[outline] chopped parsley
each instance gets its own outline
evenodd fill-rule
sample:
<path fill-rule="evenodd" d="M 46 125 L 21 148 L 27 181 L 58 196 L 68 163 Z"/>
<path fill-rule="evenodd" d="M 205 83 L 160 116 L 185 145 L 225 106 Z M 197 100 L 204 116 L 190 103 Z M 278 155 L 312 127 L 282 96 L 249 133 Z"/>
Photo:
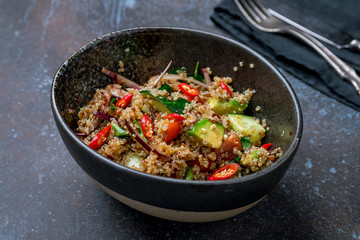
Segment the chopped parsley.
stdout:
<path fill-rule="evenodd" d="M 243 150 L 245 150 L 249 149 L 251 145 L 250 141 L 250 137 L 246 136 L 248 137 L 241 137 L 240 140 L 242 147 Z"/>

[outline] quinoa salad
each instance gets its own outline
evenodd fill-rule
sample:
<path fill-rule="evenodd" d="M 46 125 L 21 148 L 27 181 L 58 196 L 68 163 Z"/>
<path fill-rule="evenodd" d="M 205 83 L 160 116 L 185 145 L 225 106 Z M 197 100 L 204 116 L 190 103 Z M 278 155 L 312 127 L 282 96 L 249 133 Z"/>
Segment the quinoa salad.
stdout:
<path fill-rule="evenodd" d="M 145 173 L 178 179 L 212 181 L 241 177 L 261 170 L 269 166 L 282 156 L 283 152 L 280 148 L 262 141 L 269 128 L 265 120 L 242 114 L 255 93 L 255 89 L 247 89 L 242 92 L 234 91 L 231 85 L 232 79 L 224 76 L 213 76 L 210 68 L 199 69 L 199 61 L 196 65 L 195 72 L 191 73 L 184 67 L 170 69 L 172 62 L 170 62 L 161 74 L 152 77 L 142 86 L 110 70 L 103 68 L 102 73 L 113 79 L 114 83 L 107 86 L 103 89 L 97 89 L 93 97 L 78 113 L 79 118 L 76 133 L 84 143 L 99 153 L 115 162 L 125 166 Z M 254 110 L 259 111 L 259 106 Z"/>

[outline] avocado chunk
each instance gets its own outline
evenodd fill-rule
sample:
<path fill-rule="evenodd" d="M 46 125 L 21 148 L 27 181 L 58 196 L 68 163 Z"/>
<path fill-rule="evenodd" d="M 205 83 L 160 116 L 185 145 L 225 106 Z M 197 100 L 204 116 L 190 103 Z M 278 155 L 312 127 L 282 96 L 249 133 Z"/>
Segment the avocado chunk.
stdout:
<path fill-rule="evenodd" d="M 230 113 L 235 113 L 239 114 L 243 112 L 247 107 L 248 106 L 247 104 L 241 105 L 240 102 L 237 101 L 233 99 L 229 101 L 224 100 L 215 98 L 211 98 L 209 101 L 209 104 L 216 114 L 220 115 L 224 115 Z"/>
<path fill-rule="evenodd" d="M 195 126 L 191 130 L 187 132 L 188 135 L 193 137 L 195 140 L 200 142 L 205 146 L 212 148 L 219 148 L 222 144 L 225 129 L 222 125 L 217 123 L 213 123 L 209 120 L 208 119 L 204 119 L 199 121 L 195 124 Z"/>
<path fill-rule="evenodd" d="M 234 131 L 235 131 L 243 136 L 249 136 L 250 138 L 250 143 L 256 146 L 260 146 L 262 138 L 265 136 L 265 129 L 258 123 L 256 121 L 253 117 L 245 115 L 237 114 L 227 114 L 227 116 Z"/>

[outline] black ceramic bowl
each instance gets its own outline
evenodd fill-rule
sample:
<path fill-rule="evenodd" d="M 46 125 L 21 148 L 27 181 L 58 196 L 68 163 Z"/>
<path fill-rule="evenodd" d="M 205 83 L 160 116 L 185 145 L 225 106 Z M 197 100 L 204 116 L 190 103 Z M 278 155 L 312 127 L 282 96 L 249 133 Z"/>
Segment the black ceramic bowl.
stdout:
<path fill-rule="evenodd" d="M 159 217 L 178 221 L 201 222 L 224 219 L 238 214 L 246 210 L 261 200 L 273 189 L 283 176 L 291 163 L 299 144 L 302 132 L 302 118 L 299 103 L 291 86 L 276 68 L 260 55 L 242 44 L 221 36 L 196 30 L 177 28 L 136 28 L 108 34 L 92 41 L 77 51 L 61 65 L 53 80 L 51 95 L 51 104 L 57 127 L 64 142 L 71 155 L 92 180 L 108 193 L 125 204 L 142 212 Z M 102 88 L 112 81 L 101 73 L 101 67 L 116 70 L 121 59 L 125 64 L 126 70 L 123 75 L 141 83 L 147 81 L 149 77 L 160 73 L 171 59 L 174 66 L 187 66 L 192 73 L 197 60 L 204 66 L 211 67 L 214 76 L 232 76 L 234 89 L 240 91 L 251 87 L 257 91 L 245 113 L 261 118 L 266 118 L 271 128 L 264 142 L 270 142 L 285 150 L 284 155 L 271 166 L 259 172 L 240 178 L 222 181 L 187 181 L 151 175 L 133 170 L 113 162 L 97 153 L 86 145 L 72 131 L 76 127 L 77 111 L 89 101 L 97 88 Z M 259 105 L 262 110 L 258 113 L 254 109 Z M 232 70 L 234 66 L 239 66 L 239 71 Z M 240 61 L 244 63 L 243 68 L 238 65 Z M 75 110 L 73 114 L 69 113 L 69 109 Z M 250 63 L 254 64 L 253 68 L 248 67 Z"/>

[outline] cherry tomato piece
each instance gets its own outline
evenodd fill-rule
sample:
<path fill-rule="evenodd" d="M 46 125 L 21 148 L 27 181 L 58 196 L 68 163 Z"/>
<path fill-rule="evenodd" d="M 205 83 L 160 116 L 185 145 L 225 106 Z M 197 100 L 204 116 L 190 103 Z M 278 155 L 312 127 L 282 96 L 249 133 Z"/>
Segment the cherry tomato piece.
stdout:
<path fill-rule="evenodd" d="M 238 170 L 239 169 L 239 165 L 237 163 L 233 163 L 223 167 L 218 170 L 208 178 L 208 181 L 223 180 L 227 179 L 234 175 Z"/>
<path fill-rule="evenodd" d="M 104 144 L 108 137 L 110 133 L 111 129 L 111 125 L 108 125 L 97 134 L 90 143 L 89 146 L 91 148 L 95 150 L 102 146 Z"/>
<path fill-rule="evenodd" d="M 168 120 L 173 119 L 175 121 L 183 121 L 185 118 L 180 115 L 176 113 L 171 113 L 173 114 L 170 114 L 164 117 L 166 119 L 170 119 Z"/>
<path fill-rule="evenodd" d="M 232 96 L 232 94 L 230 90 L 226 84 L 224 82 L 220 81 L 220 84 L 223 89 L 227 91 L 226 92 L 230 95 L 231 98 Z"/>
<path fill-rule="evenodd" d="M 187 95 L 192 96 L 190 97 L 195 97 L 199 95 L 199 93 L 196 88 L 193 87 L 185 83 L 182 83 L 178 85 L 178 86 L 182 92 L 183 92 Z"/>
<path fill-rule="evenodd" d="M 118 101 L 117 102 L 115 105 L 116 107 L 121 108 L 123 109 L 129 105 L 132 99 L 133 95 L 134 94 L 129 94 L 127 95 L 126 95 L 123 97 Z"/>
<path fill-rule="evenodd" d="M 240 150 L 241 152 L 242 148 L 241 142 L 237 134 L 232 134 L 227 140 L 223 141 L 222 146 L 221 144 L 220 148 L 216 149 L 215 152 L 217 155 L 218 159 L 231 160 L 235 158 L 236 156 L 236 155 L 233 151 L 233 150 L 235 147 L 239 150 Z"/>
<path fill-rule="evenodd" d="M 145 114 L 144 114 L 141 122 L 141 126 L 144 134 L 146 138 L 151 138 L 153 136 L 154 132 L 154 125 L 152 120 Z"/>
<path fill-rule="evenodd" d="M 268 149 L 271 145 L 271 143 L 266 143 L 268 144 L 263 144 L 261 147 L 267 150 L 268 150 Z"/>
<path fill-rule="evenodd" d="M 170 122 L 168 123 L 168 127 L 166 131 L 165 130 L 164 142 L 168 144 L 177 137 L 180 131 L 181 127 L 181 126 L 180 122 L 176 122 L 178 121 L 174 122 Z"/>
<path fill-rule="evenodd" d="M 200 167 L 200 172 L 208 172 L 210 169 L 211 165 L 211 161 L 209 160 L 204 160 L 208 162 L 207 167 L 204 167 L 204 166 L 200 164 L 199 159 L 200 158 L 195 158 L 197 159 L 185 162 L 189 165 L 188 166 L 192 167 L 196 165 L 199 167 Z"/>

